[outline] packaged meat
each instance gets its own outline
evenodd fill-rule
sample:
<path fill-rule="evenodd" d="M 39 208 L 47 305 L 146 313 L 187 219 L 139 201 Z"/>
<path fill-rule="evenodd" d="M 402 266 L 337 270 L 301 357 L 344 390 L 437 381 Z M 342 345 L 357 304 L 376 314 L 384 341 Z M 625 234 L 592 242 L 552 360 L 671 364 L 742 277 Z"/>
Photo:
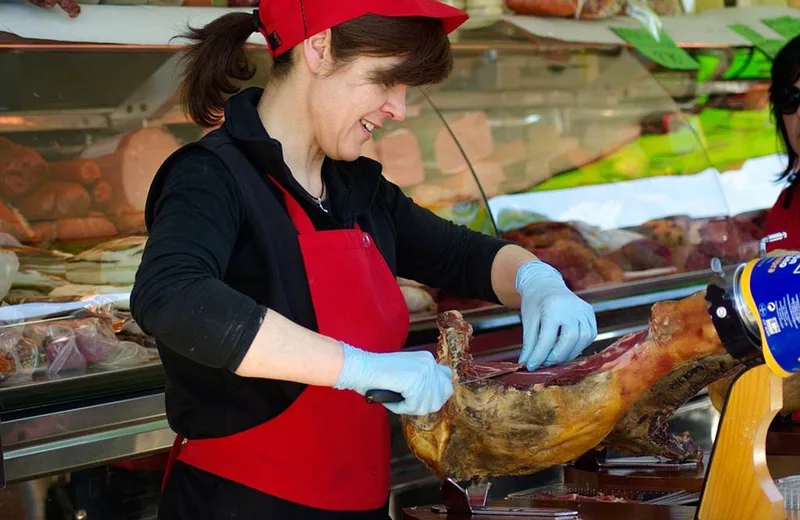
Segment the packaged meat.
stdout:
<path fill-rule="evenodd" d="M 448 121 L 449 130 L 443 127 L 437 134 L 435 140 L 435 147 L 436 163 L 442 174 L 454 174 L 468 169 L 468 165 L 461 150 L 463 149 L 470 161 L 475 162 L 488 158 L 494 152 L 494 141 L 488 116 L 485 112 L 468 112 Z M 454 141 L 451 132 L 459 142 Z"/>
<path fill-rule="evenodd" d="M 91 206 L 91 197 L 88 191 L 82 185 L 72 182 L 50 181 L 45 183 L 34 192 L 20 202 L 19 207 L 20 212 L 29 220 L 34 221 L 52 220 L 67 217 L 83 217 L 87 215 Z"/>
<path fill-rule="evenodd" d="M 58 241 L 66 241 L 89 240 L 110 239 L 118 234 L 117 229 L 111 221 L 105 217 L 92 216 L 81 218 L 63 218 L 50 222 L 40 222 L 32 226 L 38 241 L 45 243 L 50 243 Z"/>
<path fill-rule="evenodd" d="M 547 221 L 533 222 L 517 229 L 507 231 L 502 233 L 502 238 L 513 241 L 527 249 L 544 248 L 552 246 L 558 241 L 564 240 L 574 242 L 582 246 L 589 247 L 588 243 L 578 229 L 567 223 Z"/>
<path fill-rule="evenodd" d="M 644 238 L 644 236 L 635 232 L 619 229 L 604 229 L 581 222 L 577 221 L 570 221 L 569 224 L 580 232 L 580 233 L 594 251 L 601 255 L 624 247 L 632 242 Z"/>
<path fill-rule="evenodd" d="M 22 246 L 21 242 L 11 235 L 7 233 L 0 232 L 0 247 L 5 246 Z"/>
<path fill-rule="evenodd" d="M 113 191 L 111 185 L 107 182 L 102 180 L 93 184 L 89 189 L 91 197 L 92 204 L 91 206 L 94 210 L 103 211 L 107 210 L 112 202 Z"/>
<path fill-rule="evenodd" d="M 28 269 L 24 269 L 18 271 L 14 277 L 9 296 L 13 295 L 18 296 L 25 294 L 30 296 L 35 295 L 48 295 L 56 288 L 68 284 L 65 279 Z"/>
<path fill-rule="evenodd" d="M 149 349 L 133 341 L 120 341 L 104 360 L 98 362 L 96 366 L 103 368 L 118 368 L 141 365 L 149 362 L 158 358 L 157 352 L 153 352 L 154 349 Z"/>
<path fill-rule="evenodd" d="M 32 148 L 21 146 L 6 138 L 0 137 L 0 200 L 14 202 L 36 190 L 46 177 L 48 170 L 48 166 L 44 159 Z"/>
<path fill-rule="evenodd" d="M 106 359 L 109 355 L 118 345 L 118 341 L 114 333 L 110 320 L 104 320 L 97 318 L 86 318 L 88 319 L 77 320 L 73 325 L 73 329 L 76 339 L 78 348 L 90 364 L 97 363 Z"/>
<path fill-rule="evenodd" d="M 568 240 L 559 240 L 549 247 L 530 249 L 540 260 L 553 266 L 562 276 L 566 285 L 573 291 L 579 291 L 598 286 L 622 282 L 624 278 L 624 270 L 608 259 L 600 257 L 587 246 Z"/>
<path fill-rule="evenodd" d="M 436 184 L 442 187 L 463 195 L 471 195 L 476 197 L 480 195 L 478 182 L 484 193 L 488 198 L 494 197 L 503 193 L 502 186 L 507 180 L 503 166 L 496 162 L 484 160 L 472 164 L 475 174 L 469 169 L 447 176 L 441 181 Z M 477 175 L 478 181 L 474 179 Z"/>
<path fill-rule="evenodd" d="M 435 313 L 437 308 L 436 303 L 433 298 L 432 295 L 423 288 L 405 285 L 399 285 L 410 314 L 431 313 Z"/>
<path fill-rule="evenodd" d="M 36 326 L 29 337 L 38 345 L 42 345 L 49 363 L 48 375 L 61 375 L 85 372 L 87 368 L 87 360 L 79 350 L 74 331 L 68 326 L 56 324 Z"/>
<path fill-rule="evenodd" d="M 76 255 L 68 260 L 66 276 L 67 280 L 75 284 L 124 285 L 133 284 L 144 250 L 147 238 L 143 236 L 131 236 L 102 243 L 93 248 Z"/>
<path fill-rule="evenodd" d="M 87 186 L 92 185 L 101 179 L 102 173 L 97 164 L 92 159 L 77 159 L 73 160 L 59 161 L 49 163 L 49 179 L 75 183 Z"/>
<path fill-rule="evenodd" d="M 50 250 L 26 246 L 0 246 L 0 252 L 11 252 L 16 255 L 19 261 L 19 269 L 24 272 L 29 270 L 53 276 L 65 277 L 66 273 L 66 262 L 72 255 L 54 250 Z"/>
<path fill-rule="evenodd" d="M 104 142 L 86 149 L 81 158 L 93 159 L 100 168 L 104 180 L 111 185 L 113 204 L 129 204 L 137 211 L 143 211 L 151 183 L 160 166 L 181 145 L 174 135 L 165 128 L 153 126 L 139 129 L 115 141 Z"/>
<path fill-rule="evenodd" d="M 625 271 L 643 271 L 654 269 L 669 267 L 672 265 L 672 252 L 667 246 L 651 239 L 644 238 L 630 242 L 621 248 L 608 254 L 606 258 L 612 261 L 619 266 Z"/>
<path fill-rule="evenodd" d="M 6 251 L 0 250 L 0 300 L 5 298 L 12 286 L 19 269 L 19 261 L 15 253 L 11 251 Z"/>
<path fill-rule="evenodd" d="M 625 4 L 620 0 L 587 0 L 583 3 L 576 0 L 505 0 L 506 5 L 509 9 L 517 14 L 550 17 L 566 17 L 584 19 L 600 19 L 612 17 L 622 12 Z"/>
<path fill-rule="evenodd" d="M 109 214 L 108 217 L 117 229 L 120 236 L 141 235 L 147 234 L 147 229 L 144 214 L 145 213 L 140 211 L 138 212 L 128 212 L 117 214 Z"/>
<path fill-rule="evenodd" d="M 35 238 L 35 234 L 28 222 L 17 209 L 7 205 L 0 199 L 0 232 L 10 235 L 19 242 L 32 242 Z"/>
<path fill-rule="evenodd" d="M 383 169 L 383 174 L 385 178 L 401 187 L 408 187 L 423 182 L 425 178 L 425 170 L 419 144 L 416 135 L 405 129 L 399 129 L 388 134 L 376 143 L 376 150 Z"/>

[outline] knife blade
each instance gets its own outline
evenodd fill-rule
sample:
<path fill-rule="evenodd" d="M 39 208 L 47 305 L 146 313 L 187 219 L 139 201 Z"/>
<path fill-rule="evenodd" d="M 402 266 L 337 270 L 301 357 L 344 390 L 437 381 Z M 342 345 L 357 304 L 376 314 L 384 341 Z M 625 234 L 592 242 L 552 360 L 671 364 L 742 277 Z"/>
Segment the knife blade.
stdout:
<path fill-rule="evenodd" d="M 404 399 L 402 394 L 391 390 L 381 389 L 371 389 L 366 392 L 365 397 L 368 403 L 391 403 L 402 402 Z M 518 366 L 513 366 L 498 370 L 488 374 L 483 374 L 474 378 L 464 381 L 458 381 L 459 384 L 468 384 L 505 375 L 516 372 L 522 368 L 522 364 Z"/>

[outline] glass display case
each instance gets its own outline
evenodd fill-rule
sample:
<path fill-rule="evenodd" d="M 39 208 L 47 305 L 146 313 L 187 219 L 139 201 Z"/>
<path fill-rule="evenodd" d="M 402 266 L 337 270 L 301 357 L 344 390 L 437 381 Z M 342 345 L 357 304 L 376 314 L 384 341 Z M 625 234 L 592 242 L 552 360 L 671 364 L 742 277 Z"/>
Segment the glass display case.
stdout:
<path fill-rule="evenodd" d="M 751 46 L 692 47 L 689 52 L 702 66 L 688 73 L 660 67 L 625 45 L 575 43 L 541 38 L 504 19 L 454 34 L 455 71 L 442 86 L 409 91 L 407 119 L 386 125 L 362 151 L 383 164 L 385 176 L 419 204 L 456 223 L 519 243 L 559 269 L 570 287 L 596 306 L 605 339 L 612 338 L 620 312 L 704 287 L 712 257 L 729 267 L 755 256 L 765 214 L 781 190 L 774 180 L 783 165 L 766 103 L 770 60 Z M 30 6 L 0 5 L 0 69 L 7 80 L 0 84 L 0 344 L 0 405 L 5 412 L 90 398 L 121 396 L 164 388 L 157 351 L 129 314 L 129 295 L 146 240 L 143 210 L 150 182 L 162 161 L 180 146 L 202 137 L 207 130 L 189 123 L 179 104 L 177 91 L 181 46 L 170 41 L 178 21 L 186 23 L 180 7 L 133 7 L 123 15 L 110 6 L 86 6 L 87 21 L 73 28 L 65 16 Z M 454 308 L 466 313 L 478 332 L 504 331 L 483 350 L 501 350 L 511 358 L 519 333 L 516 313 L 484 302 L 463 300 L 409 280 L 398 280 L 413 316 L 409 348 L 436 341 L 435 313 Z M 263 46 L 255 44 L 248 51 L 260 68 L 250 84 L 265 85 L 270 61 Z M 116 41 L 101 21 L 113 15 L 129 20 Z M 190 9 L 195 21 L 225 9 Z"/>

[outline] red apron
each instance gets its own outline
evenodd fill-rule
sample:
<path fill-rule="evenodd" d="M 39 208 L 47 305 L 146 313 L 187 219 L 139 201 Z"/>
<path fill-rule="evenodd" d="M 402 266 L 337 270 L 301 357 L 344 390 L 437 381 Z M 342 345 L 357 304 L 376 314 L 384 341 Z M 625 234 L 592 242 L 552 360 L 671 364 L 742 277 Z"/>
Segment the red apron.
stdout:
<path fill-rule="evenodd" d="M 165 483 L 175 458 L 200 469 L 282 499 L 320 509 L 351 511 L 377 509 L 384 505 L 390 491 L 390 435 L 387 411 L 382 405 L 366 403 L 365 398 L 354 392 L 309 385 L 286 411 L 265 423 L 248 430 L 222 438 L 191 440 L 182 445 L 183 439 L 177 438 L 165 476 Z M 317 231 L 297 201 L 276 182 L 271 179 L 282 191 L 289 215 L 296 228 L 320 333 L 372 352 L 394 352 L 403 348 L 409 329 L 409 315 L 405 301 L 394 277 L 370 235 L 357 228 L 351 230 Z"/>

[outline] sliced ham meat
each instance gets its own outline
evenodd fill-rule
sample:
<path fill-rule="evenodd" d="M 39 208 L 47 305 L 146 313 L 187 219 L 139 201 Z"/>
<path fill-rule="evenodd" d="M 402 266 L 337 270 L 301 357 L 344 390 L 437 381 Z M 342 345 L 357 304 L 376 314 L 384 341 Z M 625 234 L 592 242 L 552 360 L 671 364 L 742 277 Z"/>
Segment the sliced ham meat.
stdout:
<path fill-rule="evenodd" d="M 103 173 L 103 179 L 111 185 L 113 196 L 112 205 L 128 204 L 136 211 L 143 211 L 150 185 L 159 167 L 180 145 L 175 136 L 165 129 L 157 127 L 150 127 L 140 129 L 125 136 L 114 150 L 102 155 L 95 156 L 96 153 L 108 152 L 100 146 L 93 150 L 87 150 L 83 158 L 93 158 Z"/>
<path fill-rule="evenodd" d="M 100 169 L 95 162 L 90 159 L 76 159 L 71 160 L 52 162 L 49 165 L 49 178 L 52 180 L 57 180 L 69 182 L 75 182 L 84 185 L 90 185 L 101 179 L 102 173 Z"/>
<path fill-rule="evenodd" d="M 435 145 L 436 163 L 442 174 L 454 174 L 468 169 L 468 165 L 461 150 L 464 150 L 470 162 L 476 162 L 488 158 L 494 152 L 494 142 L 488 117 L 485 112 L 469 112 L 447 122 L 450 130 L 443 128 L 436 134 Z M 452 138 L 450 131 L 458 139 L 458 145 Z"/>
<path fill-rule="evenodd" d="M 495 370 L 502 372 L 503 365 L 475 362 L 469 353 L 472 328 L 458 311 L 448 311 L 439 316 L 440 339 L 437 354 L 439 362 L 454 369 L 455 394 L 439 412 L 422 416 L 401 416 L 405 438 L 411 451 L 436 475 L 461 480 L 484 477 L 524 475 L 573 460 L 599 445 L 631 407 L 662 379 L 689 363 L 725 353 L 708 314 L 703 292 L 679 301 L 658 303 L 652 307 L 650 327 L 646 330 L 627 336 L 597 354 L 556 367 L 547 367 L 531 372 L 523 370 L 467 384 L 476 372 Z"/>
<path fill-rule="evenodd" d="M 0 200 L 13 202 L 33 192 L 45 180 L 48 170 L 48 166 L 44 159 L 32 148 L 19 145 L 8 139 L 0 137 Z"/>
<path fill-rule="evenodd" d="M 50 181 L 45 183 L 38 189 L 21 201 L 19 208 L 21 212 L 28 220 L 35 221 L 52 220 L 67 217 L 86 217 L 91 207 L 91 195 L 82 185 L 74 182 Z"/>
<path fill-rule="evenodd" d="M 12 207 L 5 204 L 0 199 L 0 233 L 5 233 L 10 235 L 20 242 L 32 242 L 35 238 L 35 234 L 33 230 L 26 219 L 21 215 L 19 211 Z"/>
<path fill-rule="evenodd" d="M 425 178 L 425 171 L 421 152 L 418 140 L 415 134 L 405 129 L 401 129 L 388 134 L 376 143 L 376 150 L 383 168 L 383 175 L 390 181 L 401 187 L 405 187 L 421 183 Z"/>

